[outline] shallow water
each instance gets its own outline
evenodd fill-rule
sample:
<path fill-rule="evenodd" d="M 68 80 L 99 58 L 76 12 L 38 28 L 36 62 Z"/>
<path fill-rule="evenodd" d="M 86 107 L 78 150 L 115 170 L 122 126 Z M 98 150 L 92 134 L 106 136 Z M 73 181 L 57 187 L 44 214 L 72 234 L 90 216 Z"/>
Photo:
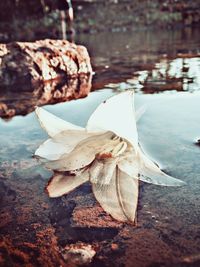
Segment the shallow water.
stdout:
<path fill-rule="evenodd" d="M 198 90 L 200 86 L 199 76 L 200 66 L 200 42 L 199 29 L 191 29 L 187 28 L 181 31 L 147 31 L 116 33 L 101 33 L 97 35 L 85 36 L 79 36 L 77 41 L 87 46 L 92 57 L 92 61 L 96 74 L 93 80 L 93 89 L 100 88 L 107 83 L 121 81 L 128 81 L 128 86 L 132 85 L 133 89 L 147 93 L 161 92 L 166 90 L 189 91 Z M 122 91 L 127 85 L 121 85 Z M 135 81 L 139 79 L 139 84 Z"/>
<path fill-rule="evenodd" d="M 16 249 L 28 254 L 33 265 L 38 267 L 41 263 L 36 256 L 39 252 L 26 245 L 26 249 L 21 245 L 27 242 L 43 246 L 47 246 L 47 250 L 42 252 L 55 264 L 59 263 L 54 254 L 49 255 L 47 242 L 51 247 L 56 246 L 48 236 L 57 237 L 57 246 L 55 250 L 62 251 L 66 244 L 74 243 L 80 241 L 96 245 L 97 254 L 91 266 L 130 266 L 134 262 L 135 266 L 198 266 L 199 262 L 200 234 L 200 202 L 199 198 L 200 178 L 200 147 L 195 143 L 200 137 L 200 80 L 199 35 L 195 32 L 161 32 L 157 33 L 153 32 L 100 34 L 96 36 L 80 36 L 79 41 L 87 46 L 92 56 L 92 60 L 96 74 L 94 78 L 93 89 L 102 89 L 91 93 L 86 98 L 58 104 L 45 106 L 46 109 L 64 119 L 84 127 L 88 118 L 99 103 L 117 92 L 127 89 L 136 89 L 135 102 L 137 108 L 145 104 L 146 112 L 138 123 L 139 139 L 141 144 L 146 153 L 160 165 L 165 172 L 187 182 L 187 186 L 180 188 L 169 188 L 150 185 L 141 182 L 137 227 L 119 225 L 103 213 L 91 213 L 91 218 L 76 217 L 77 212 L 93 207 L 98 211 L 98 206 L 91 192 L 90 186 L 86 184 L 68 195 L 58 199 L 49 199 L 43 189 L 52 173 L 41 166 L 32 156 L 38 145 L 48 137 L 40 127 L 33 113 L 23 116 L 16 116 L 9 120 L 0 119 L 0 163 L 0 206 L 2 211 L 0 217 L 1 232 L 12 245 L 5 245 L 4 250 L 12 247 L 14 256 L 5 256 L 12 262 L 25 264 L 26 260 L 20 255 L 16 256 Z M 112 243 L 117 244 L 119 248 L 116 252 L 110 248 Z M 50 229 L 53 233 L 44 234 L 46 229 Z M 98 226 L 99 219 L 103 217 L 103 222 Z M 42 236 L 38 240 L 38 232 Z"/>
<path fill-rule="evenodd" d="M 198 29 L 187 28 L 181 31 L 159 31 L 158 33 L 153 31 L 148 31 L 108 33 L 103 33 L 92 35 L 78 35 L 76 42 L 79 44 L 83 44 L 88 48 L 95 73 L 92 80 L 92 88 L 91 85 L 91 76 L 80 79 L 72 79 L 67 81 L 62 81 L 54 80 L 33 90 L 27 87 L 23 86 L 23 94 L 19 95 L 21 85 L 14 85 L 13 87 L 5 88 L 0 87 L 0 117 L 9 118 L 15 115 L 24 115 L 34 110 L 34 107 L 38 105 L 53 104 L 60 102 L 65 102 L 73 98 L 77 98 L 85 96 L 91 90 L 101 89 L 105 87 L 119 90 L 132 89 L 139 93 L 177 92 L 184 91 L 192 92 L 199 89 L 200 85 L 200 47 L 199 49 L 200 39 Z"/>

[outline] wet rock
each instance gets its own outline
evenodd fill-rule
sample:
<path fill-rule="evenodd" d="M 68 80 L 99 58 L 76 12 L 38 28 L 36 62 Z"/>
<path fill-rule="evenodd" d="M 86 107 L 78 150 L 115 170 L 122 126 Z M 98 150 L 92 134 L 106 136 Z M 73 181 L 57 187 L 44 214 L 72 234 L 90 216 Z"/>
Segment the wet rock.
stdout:
<path fill-rule="evenodd" d="M 4 44 L 0 44 L 0 117 L 9 118 L 19 114 L 23 115 L 33 111 L 34 107 L 53 103 L 62 102 L 87 96 L 91 88 L 92 70 L 88 53 L 85 47 L 76 45 L 68 42 L 69 41 L 53 40 L 43 40 L 32 43 L 25 43 L 17 42 L 6 45 Z"/>
<path fill-rule="evenodd" d="M 1 86 L 20 85 L 22 89 L 27 88 L 35 88 L 42 84 L 43 82 L 53 80 L 60 78 L 76 77 L 82 74 L 86 75 L 92 73 L 92 70 L 88 53 L 85 47 L 73 44 L 65 40 L 53 40 L 47 39 L 34 42 L 15 42 L 7 44 L 0 44 L 0 57 L 1 61 L 0 68 L 0 80 Z"/>
<path fill-rule="evenodd" d="M 80 206 L 80 203 L 74 210 L 72 215 L 73 217 L 73 225 L 77 227 L 90 227 L 103 228 L 101 227 L 108 228 L 118 228 L 122 226 L 123 224 L 115 220 L 108 214 L 98 205 L 96 205 L 85 207 L 84 208 Z"/>

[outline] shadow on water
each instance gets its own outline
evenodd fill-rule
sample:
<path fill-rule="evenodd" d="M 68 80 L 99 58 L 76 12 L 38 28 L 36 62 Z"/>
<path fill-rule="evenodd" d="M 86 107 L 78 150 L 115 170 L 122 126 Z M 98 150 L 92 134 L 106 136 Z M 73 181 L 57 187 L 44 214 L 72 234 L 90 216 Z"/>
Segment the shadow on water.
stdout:
<path fill-rule="evenodd" d="M 37 147 L 47 138 L 40 127 L 33 112 L 24 116 L 14 116 L 10 121 L 0 119 L 0 187 L 0 228 L 3 239 L 0 249 L 8 262 L 16 265 L 25 266 L 32 262 L 33 266 L 65 266 L 62 261 L 62 249 L 68 244 L 80 242 L 92 244 L 98 252 L 90 266 L 132 266 L 133 261 L 135 266 L 197 266 L 199 262 L 200 233 L 199 224 L 200 213 L 199 206 L 199 192 L 200 186 L 199 177 L 200 169 L 199 164 L 200 152 L 199 145 L 194 144 L 200 137 L 200 100 L 199 37 L 196 33 L 170 32 L 161 31 L 156 33 L 148 32 L 135 33 L 131 35 L 127 33 L 113 33 L 109 35 L 100 34 L 96 36 L 80 36 L 79 42 L 84 42 L 90 51 L 95 72 L 92 88 L 93 92 L 87 98 L 52 105 L 48 105 L 44 108 L 65 120 L 84 127 L 89 117 L 99 103 L 117 92 L 133 87 L 136 91 L 135 103 L 137 108 L 144 105 L 148 108 L 138 124 L 139 139 L 146 153 L 159 163 L 164 171 L 187 182 L 187 187 L 171 188 L 154 186 L 141 183 L 138 213 L 138 223 L 137 227 L 119 224 L 101 210 L 93 195 L 89 184 L 85 184 L 66 196 L 56 199 L 49 199 L 44 189 L 52 173 L 43 168 L 32 156 Z M 17 112 L 24 115 L 32 111 L 33 107 L 41 100 L 44 92 L 38 92 L 33 101 L 33 92 L 23 92 L 23 95 L 12 91 L 2 91 L 0 97 L 2 104 L 13 103 L 13 110 L 17 105 L 25 107 Z M 54 104 L 58 101 L 52 97 L 55 92 L 55 88 L 49 85 L 47 101 L 40 104 Z M 63 102 L 61 97 L 58 102 Z M 24 103 L 23 97 L 27 99 Z M 95 90 L 101 88 L 105 90 Z"/>

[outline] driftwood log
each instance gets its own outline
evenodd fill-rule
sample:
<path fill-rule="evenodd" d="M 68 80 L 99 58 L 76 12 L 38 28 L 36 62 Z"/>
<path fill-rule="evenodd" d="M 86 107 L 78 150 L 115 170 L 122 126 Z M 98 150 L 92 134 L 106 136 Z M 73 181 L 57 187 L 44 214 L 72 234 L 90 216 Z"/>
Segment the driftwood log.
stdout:
<path fill-rule="evenodd" d="M 91 86 L 92 68 L 90 62 L 90 58 L 86 48 L 82 46 L 71 43 L 65 40 L 51 40 L 50 39 L 33 42 L 15 42 L 7 44 L 0 44 L 0 117 L 11 117 L 17 114 L 26 114 L 32 111 L 36 105 L 43 105 L 49 103 L 54 103 L 82 97 L 86 96 L 90 92 Z"/>

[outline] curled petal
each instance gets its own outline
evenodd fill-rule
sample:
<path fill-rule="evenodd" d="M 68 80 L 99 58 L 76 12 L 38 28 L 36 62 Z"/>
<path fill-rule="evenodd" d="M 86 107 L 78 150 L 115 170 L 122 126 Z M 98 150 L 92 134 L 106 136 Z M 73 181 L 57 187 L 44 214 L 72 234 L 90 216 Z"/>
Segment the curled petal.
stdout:
<path fill-rule="evenodd" d="M 79 175 L 75 176 L 69 176 L 62 173 L 58 173 L 54 175 L 47 187 L 47 191 L 50 197 L 58 197 L 68 193 L 89 180 L 89 175 L 87 171 L 85 171 Z"/>
<path fill-rule="evenodd" d="M 95 134 L 90 134 L 85 131 L 82 131 L 70 130 L 68 131 L 63 131 L 57 134 L 53 137 L 49 139 L 39 146 L 40 147 L 36 150 L 35 155 L 49 160 L 56 160 L 58 159 L 63 155 L 72 151 L 79 142 Z"/>
<path fill-rule="evenodd" d="M 112 133 L 106 133 L 104 134 L 98 135 L 94 135 L 82 141 L 75 147 L 71 153 L 65 154 L 59 159 L 54 161 L 51 161 L 45 164 L 46 167 L 53 170 L 64 171 L 71 171 L 84 168 L 86 166 L 90 164 L 95 158 L 95 156 L 103 145 L 105 145 Z"/>
<path fill-rule="evenodd" d="M 88 131 L 100 131 L 104 130 L 107 131 L 111 131 L 117 135 L 125 139 L 131 143 L 133 147 L 137 150 L 138 146 L 138 135 L 136 125 L 135 111 L 134 107 L 134 103 L 133 99 L 134 93 L 133 91 L 126 91 L 128 92 L 121 93 L 112 97 L 100 104 L 91 116 L 86 127 Z"/>
<path fill-rule="evenodd" d="M 72 171 L 76 170 L 81 169 L 90 164 L 95 158 L 95 151 L 93 148 L 89 149 L 88 149 L 85 147 L 80 146 L 76 148 L 72 151 L 72 152 L 66 155 L 61 157 L 60 159 L 52 161 L 45 163 L 45 165 L 48 169 L 60 171 Z"/>
<path fill-rule="evenodd" d="M 183 181 L 172 177 L 168 175 L 161 171 L 159 167 L 152 161 L 140 150 L 139 151 L 139 179 L 143 181 L 148 183 L 152 183 L 157 185 L 172 186 L 182 186 L 187 184 Z"/>
<path fill-rule="evenodd" d="M 37 116 L 42 128 L 47 132 L 50 137 L 52 137 L 62 131 L 71 130 L 84 130 L 84 128 L 80 127 L 68 122 L 61 119 L 54 115 L 42 108 L 38 107 L 35 110 L 35 112 Z"/>
<path fill-rule="evenodd" d="M 109 213 L 112 217 L 120 221 L 124 222 L 129 221 L 134 222 L 137 204 L 138 192 L 138 181 L 130 177 L 124 173 L 120 171 L 115 170 L 109 184 L 92 183 L 93 192 L 97 200 L 105 211 Z"/>

